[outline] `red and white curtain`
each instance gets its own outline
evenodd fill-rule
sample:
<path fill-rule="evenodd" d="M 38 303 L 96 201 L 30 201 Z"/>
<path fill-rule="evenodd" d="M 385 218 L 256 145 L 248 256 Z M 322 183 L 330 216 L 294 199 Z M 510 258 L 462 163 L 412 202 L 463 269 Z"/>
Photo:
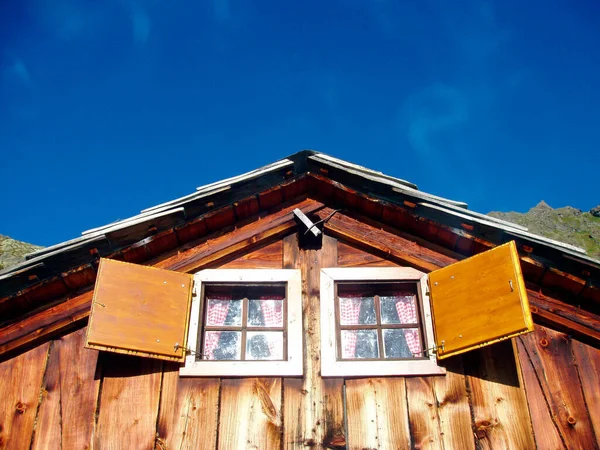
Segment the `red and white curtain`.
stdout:
<path fill-rule="evenodd" d="M 261 302 L 260 303 L 265 327 L 279 327 L 283 325 L 283 301 L 283 297 L 275 299 L 271 296 L 260 298 Z M 267 343 L 269 348 L 270 356 L 281 354 L 281 350 L 277 349 L 278 345 L 271 339 L 267 339 Z"/>
<path fill-rule="evenodd" d="M 342 325 L 346 324 L 350 324 L 354 325 L 359 323 L 359 318 L 362 299 L 362 296 L 350 297 L 346 297 L 340 298 L 340 321 Z M 342 357 L 347 358 L 351 358 L 355 357 L 356 348 L 358 336 L 358 330 L 344 330 L 345 339 L 342 344 Z"/>
<path fill-rule="evenodd" d="M 207 303 L 207 317 L 206 324 L 212 326 L 223 326 L 225 323 L 231 302 L 232 296 L 212 296 Z M 211 360 L 215 360 L 214 353 L 220 340 L 221 332 L 219 331 L 213 331 L 205 334 L 204 355 L 204 359 Z"/>
<path fill-rule="evenodd" d="M 401 324 L 406 324 L 417 323 L 417 317 L 416 302 L 414 296 L 397 296 L 396 309 Z M 416 355 L 421 353 L 421 347 L 418 330 L 416 329 L 405 329 L 404 334 L 408 347 L 412 354 Z"/>

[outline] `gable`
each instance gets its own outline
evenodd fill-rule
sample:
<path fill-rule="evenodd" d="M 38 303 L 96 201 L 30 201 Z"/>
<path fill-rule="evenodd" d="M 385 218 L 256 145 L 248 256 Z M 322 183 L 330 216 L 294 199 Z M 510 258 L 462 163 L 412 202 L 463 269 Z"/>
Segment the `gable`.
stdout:
<path fill-rule="evenodd" d="M 103 257 L 190 273 L 203 267 L 243 267 L 253 261 L 268 267 L 275 264 L 279 250 L 270 246 L 297 228 L 291 212 L 298 206 L 341 242 L 340 263 L 353 265 L 353 258 L 363 258 L 364 265 L 393 264 L 413 267 L 428 272 L 489 249 L 515 237 L 535 319 L 594 343 L 600 343 L 600 326 L 596 315 L 600 309 L 600 267 L 567 246 L 559 246 L 531 236 L 517 226 L 509 226 L 465 209 L 465 205 L 420 193 L 414 185 L 350 165 L 345 167 L 337 160 L 310 153 L 297 154 L 286 163 L 273 165 L 250 175 L 207 187 L 192 196 L 152 208 L 128 222 L 92 230 L 73 242 L 36 253 L 21 267 L 0 276 L 0 355 L 57 333 L 86 320 L 99 259 Z"/>

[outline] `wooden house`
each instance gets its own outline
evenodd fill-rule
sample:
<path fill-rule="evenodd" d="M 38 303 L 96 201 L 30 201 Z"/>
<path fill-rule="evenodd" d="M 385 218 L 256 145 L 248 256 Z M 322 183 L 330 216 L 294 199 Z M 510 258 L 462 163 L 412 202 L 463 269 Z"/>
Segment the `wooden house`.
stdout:
<path fill-rule="evenodd" d="M 426 194 L 410 183 L 314 151 L 303 151 L 251 172 L 199 188 L 190 195 L 145 210 L 135 217 L 84 232 L 81 237 L 29 254 L 25 262 L 0 273 L 0 448 L 15 449 L 409 449 L 598 449 L 600 438 L 600 264 L 578 248 L 531 234 L 523 227 L 469 211 L 466 204 Z"/>

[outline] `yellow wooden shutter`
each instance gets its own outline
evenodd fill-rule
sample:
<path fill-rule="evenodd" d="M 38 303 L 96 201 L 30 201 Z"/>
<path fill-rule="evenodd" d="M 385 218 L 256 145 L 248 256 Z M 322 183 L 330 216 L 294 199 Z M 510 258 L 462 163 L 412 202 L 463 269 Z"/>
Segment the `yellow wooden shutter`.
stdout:
<path fill-rule="evenodd" d="M 103 350 L 168 360 L 184 361 L 193 279 L 192 275 L 106 259 L 101 259 L 94 292 L 86 340 L 86 347 Z"/>
<path fill-rule="evenodd" d="M 429 286 L 437 354 L 440 359 L 461 353 L 521 334 L 533 331 L 533 324 L 515 242 L 511 242 L 433 272 L 429 273 Z"/>

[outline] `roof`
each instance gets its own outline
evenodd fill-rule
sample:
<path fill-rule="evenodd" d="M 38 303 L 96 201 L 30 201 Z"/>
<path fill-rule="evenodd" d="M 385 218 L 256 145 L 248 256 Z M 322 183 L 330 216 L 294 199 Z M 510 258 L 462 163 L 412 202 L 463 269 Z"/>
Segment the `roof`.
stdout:
<path fill-rule="evenodd" d="M 415 184 L 316 151 L 304 150 L 255 170 L 198 188 L 190 194 L 143 210 L 135 216 L 82 232 L 81 236 L 28 254 L 25 261 L 0 272 L 0 299 L 23 285 L 23 280 L 34 279 L 40 280 L 93 260 L 97 254 L 104 256 L 146 238 L 150 227 L 156 232 L 171 228 L 208 213 L 226 204 L 230 204 L 286 181 L 310 173 L 326 173 L 328 177 L 349 187 L 389 202 L 402 205 L 408 202 L 415 205 L 415 213 L 438 222 L 449 224 L 466 221 L 477 226 L 471 232 L 488 239 L 500 233 L 504 236 L 518 238 L 559 252 L 582 263 L 600 266 L 600 262 L 588 257 L 583 249 L 530 233 L 525 227 L 469 210 L 466 203 L 448 199 L 420 191 Z"/>

